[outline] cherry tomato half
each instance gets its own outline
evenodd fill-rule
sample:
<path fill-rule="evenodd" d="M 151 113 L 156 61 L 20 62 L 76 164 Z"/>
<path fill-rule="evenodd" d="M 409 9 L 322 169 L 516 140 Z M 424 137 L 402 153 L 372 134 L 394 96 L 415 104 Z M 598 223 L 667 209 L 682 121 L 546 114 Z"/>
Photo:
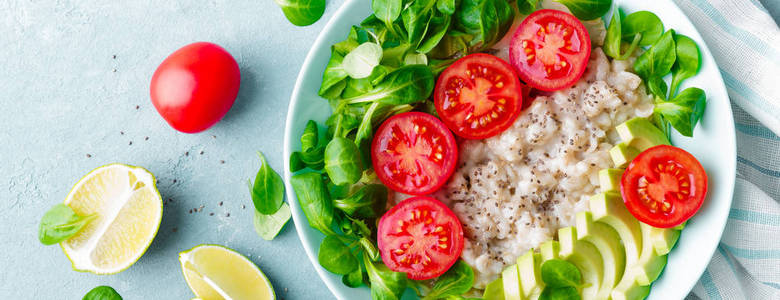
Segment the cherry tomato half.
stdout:
<path fill-rule="evenodd" d="M 660 145 L 648 149 L 641 153 L 631 162 L 623 175 L 621 182 L 621 194 L 627 208 L 638 220 L 655 227 L 668 228 L 676 226 L 686 221 L 698 211 L 702 204 L 707 192 L 707 176 L 702 166 L 694 156 L 682 149 L 666 145 Z"/>
<path fill-rule="evenodd" d="M 517 70 L 521 80 L 535 88 L 546 91 L 553 91 L 572 86 L 582 75 L 587 65 L 591 50 L 591 43 L 589 35 L 583 24 L 574 16 L 565 12 L 549 9 L 543 9 L 535 12 L 524 19 L 514 34 L 510 46 L 509 54 L 511 63 Z"/>
<path fill-rule="evenodd" d="M 223 48 L 215 44 L 204 42 L 198 42 L 186 46 L 174 52 L 163 61 L 154 73 L 151 82 L 151 98 L 153 104 L 161 116 L 176 130 L 187 133 L 196 133 L 207 129 L 222 119 L 233 104 L 238 93 L 241 79 L 239 67 L 234 58 Z"/>
<path fill-rule="evenodd" d="M 426 195 L 432 193 L 442 186 L 454 171 L 457 160 L 457 146 L 453 135 L 440 120 L 429 114 L 418 112 L 408 112 L 393 116 L 385 121 L 378 129 L 373 139 L 371 153 L 373 167 L 379 179 L 387 186 L 393 190 L 412 195 Z"/>
<path fill-rule="evenodd" d="M 510 127 L 519 115 L 522 106 L 523 98 L 522 87 L 512 66 L 495 56 L 481 53 L 477 53 L 463 57 L 444 70 L 438 79 L 434 95 L 434 103 L 437 111 L 442 120 L 456 135 L 470 139 L 483 139 L 496 135 Z"/>
<path fill-rule="evenodd" d="M 408 278 L 415 280 L 421 280 L 433 278 L 439 276 L 448 270 L 459 258 L 463 249 L 463 230 L 460 222 L 451 210 L 439 201 L 430 197 L 423 196 L 409 198 L 401 202 L 385 213 L 379 221 L 377 233 L 378 239 L 378 245 L 382 259 L 389 269 L 398 272 L 406 272 Z"/>

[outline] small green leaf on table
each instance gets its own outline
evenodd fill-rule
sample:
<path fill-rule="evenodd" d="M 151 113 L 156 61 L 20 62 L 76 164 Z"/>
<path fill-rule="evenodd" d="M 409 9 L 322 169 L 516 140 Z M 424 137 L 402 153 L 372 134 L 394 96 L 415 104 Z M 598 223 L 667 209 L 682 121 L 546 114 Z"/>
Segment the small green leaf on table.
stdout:
<path fill-rule="evenodd" d="M 297 26 L 305 26 L 313 24 L 321 18 L 324 12 L 326 3 L 325 0 L 275 0 L 276 4 L 281 8 L 286 18 L 293 24 Z"/>
<path fill-rule="evenodd" d="M 112 287 L 108 286 L 98 286 L 89 291 L 81 300 L 121 300 L 123 299 L 119 293 L 115 291 Z"/>
<path fill-rule="evenodd" d="M 251 188 L 251 194 L 253 203 L 256 210 L 261 213 L 268 215 L 273 214 L 282 206 L 284 195 L 284 184 L 281 177 L 272 169 L 261 152 L 258 152 L 261 162 L 261 166 L 255 178 L 254 183 Z"/>
<path fill-rule="evenodd" d="M 253 222 L 255 230 L 259 236 L 265 240 L 273 240 L 283 228 L 291 217 L 290 207 L 284 202 L 281 207 L 273 214 L 269 215 L 265 215 L 257 211 L 254 212 Z"/>
<path fill-rule="evenodd" d="M 39 229 L 39 239 L 42 244 L 47 245 L 52 245 L 64 241 L 73 236 L 86 226 L 89 222 L 97 218 L 97 215 L 80 216 L 68 206 L 60 203 L 54 206 L 43 215 Z"/>

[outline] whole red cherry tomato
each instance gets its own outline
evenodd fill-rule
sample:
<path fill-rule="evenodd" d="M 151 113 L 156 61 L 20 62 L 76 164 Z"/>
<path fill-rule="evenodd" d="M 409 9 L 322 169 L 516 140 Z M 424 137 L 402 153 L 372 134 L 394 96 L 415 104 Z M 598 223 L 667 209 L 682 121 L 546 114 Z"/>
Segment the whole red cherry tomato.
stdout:
<path fill-rule="evenodd" d="M 152 78 L 150 87 L 152 103 L 163 118 L 176 130 L 187 133 L 196 133 L 207 129 L 219 121 L 233 105 L 239 90 L 241 76 L 237 62 L 226 50 L 216 44 L 205 42 L 198 42 L 183 47 L 173 53 L 164 60 L 156 70 Z"/>

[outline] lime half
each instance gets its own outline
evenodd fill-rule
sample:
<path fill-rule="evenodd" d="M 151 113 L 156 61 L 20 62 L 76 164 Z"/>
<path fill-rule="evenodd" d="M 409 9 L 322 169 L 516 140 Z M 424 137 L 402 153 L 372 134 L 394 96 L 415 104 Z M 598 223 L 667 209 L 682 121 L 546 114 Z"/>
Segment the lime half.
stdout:
<path fill-rule="evenodd" d="M 110 274 L 117 273 L 129 267 L 139 259 L 150 245 L 158 230 L 162 216 L 162 200 L 156 188 L 154 176 L 145 169 L 121 164 L 112 164 L 95 169 L 82 178 L 73 188 L 63 203 L 80 215 L 97 214 L 97 218 L 89 223 L 78 234 L 59 244 L 71 262 L 74 270 L 102 274 Z"/>
<path fill-rule="evenodd" d="M 246 299 L 263 300 L 271 300 L 275 299 L 273 288 L 267 278 L 258 267 L 247 258 L 231 249 L 216 245 L 199 245 L 191 249 L 180 253 L 179 257 L 186 282 L 197 297 L 206 300 L 242 300 Z"/>

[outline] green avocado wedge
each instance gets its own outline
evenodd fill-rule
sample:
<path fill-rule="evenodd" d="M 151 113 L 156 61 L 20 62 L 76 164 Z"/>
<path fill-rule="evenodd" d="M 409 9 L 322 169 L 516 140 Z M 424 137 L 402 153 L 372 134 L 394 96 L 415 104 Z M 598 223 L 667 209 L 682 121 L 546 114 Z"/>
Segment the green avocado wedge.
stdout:
<path fill-rule="evenodd" d="M 504 299 L 509 300 L 525 300 L 520 283 L 518 270 L 517 265 L 511 265 L 504 269 L 501 276 L 502 282 L 503 287 Z"/>
<path fill-rule="evenodd" d="M 560 257 L 574 264 L 581 272 L 584 281 L 586 285 L 582 290 L 582 299 L 587 300 L 592 299 L 596 299 L 604 276 L 604 264 L 602 256 L 597 248 L 589 242 L 577 239 L 577 231 L 575 227 L 565 227 L 558 230 L 558 236 L 561 248 L 560 253 Z"/>
<path fill-rule="evenodd" d="M 499 278 L 488 284 L 485 289 L 483 295 L 483 300 L 505 300 L 502 278 Z"/>
<path fill-rule="evenodd" d="M 545 261 L 552 259 L 556 259 L 559 258 L 560 247 L 560 243 L 554 240 L 550 240 L 542 243 L 540 247 L 540 252 L 542 256 L 542 260 Z"/>
<path fill-rule="evenodd" d="M 624 168 L 637 156 L 641 153 L 639 150 L 623 142 L 624 143 L 619 143 L 609 150 L 610 157 L 611 157 L 614 165 L 619 168 Z"/>
<path fill-rule="evenodd" d="M 625 266 L 629 266 L 633 264 L 638 260 L 642 244 L 642 238 L 639 221 L 627 210 L 620 195 L 614 192 L 607 192 L 595 195 L 590 198 L 589 203 L 591 212 L 595 221 L 604 223 L 612 227 L 618 234 L 623 242 L 626 260 Z"/>
<path fill-rule="evenodd" d="M 629 120 L 619 125 L 615 128 L 619 136 L 624 143 L 636 149 L 640 152 L 657 145 L 670 145 L 669 141 L 661 130 L 659 129 L 648 120 L 644 118 L 637 117 Z"/>
<path fill-rule="evenodd" d="M 521 291 L 525 296 L 526 298 L 530 298 L 534 294 L 540 294 L 544 286 L 541 276 L 540 267 L 542 260 L 542 256 L 540 253 L 536 253 L 532 250 L 530 250 L 517 259 L 517 263 L 520 281 Z"/>
<path fill-rule="evenodd" d="M 611 192 L 609 191 L 620 193 L 620 187 L 622 176 L 625 170 L 621 169 L 608 168 L 600 170 L 598 174 L 600 187 L 600 192 Z"/>
<path fill-rule="evenodd" d="M 604 223 L 594 221 L 591 212 L 583 211 L 576 214 L 576 224 L 578 239 L 593 244 L 600 253 L 602 257 L 604 274 L 596 299 L 608 299 L 612 290 L 622 277 L 625 270 L 625 251 L 618 234 L 612 227 Z"/>

